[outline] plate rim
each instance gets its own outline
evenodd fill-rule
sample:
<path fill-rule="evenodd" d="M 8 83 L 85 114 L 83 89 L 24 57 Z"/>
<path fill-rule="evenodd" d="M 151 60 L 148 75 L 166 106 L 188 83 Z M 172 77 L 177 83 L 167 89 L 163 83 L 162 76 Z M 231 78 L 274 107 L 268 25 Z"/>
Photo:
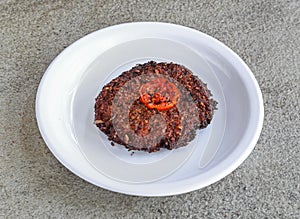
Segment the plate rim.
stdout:
<path fill-rule="evenodd" d="M 242 164 L 250 154 L 254 148 L 259 138 L 263 125 L 264 111 L 262 95 L 261 91 L 253 73 L 243 60 L 233 51 L 223 43 L 216 39 L 200 31 L 191 28 L 176 24 L 159 22 L 131 22 L 111 26 L 94 31 L 72 43 L 57 56 L 53 60 L 45 72 L 41 80 L 37 90 L 35 107 L 36 113 L 36 117 L 39 130 L 46 144 L 49 149 L 59 162 L 76 175 L 85 180 L 95 185 L 112 191 L 130 195 L 149 196 L 165 196 L 181 194 L 199 189 L 207 186 L 218 181 L 228 175 Z M 240 157 L 233 159 L 229 166 L 216 176 L 212 177 L 204 183 L 197 182 L 197 177 L 192 177 L 183 181 L 187 184 L 182 185 L 180 189 L 165 191 L 155 191 L 149 190 L 144 192 L 136 191 L 129 191 L 125 189 L 112 188 L 107 185 L 100 184 L 91 179 L 72 167 L 72 165 L 65 161 L 55 150 L 55 146 L 52 146 L 40 118 L 41 116 L 39 101 L 41 97 L 42 92 L 47 76 L 51 71 L 56 62 L 80 42 L 86 40 L 93 35 L 102 31 L 120 27 L 121 26 L 126 27 L 126 25 L 141 25 L 170 26 L 191 32 L 200 35 L 210 42 L 210 46 L 215 47 L 222 48 L 223 52 L 228 54 L 231 59 L 231 63 L 238 65 L 245 70 L 249 74 L 239 76 L 250 77 L 258 103 L 258 116 L 255 130 L 246 150 L 242 152 Z M 194 183 L 190 184 L 191 178 Z"/>

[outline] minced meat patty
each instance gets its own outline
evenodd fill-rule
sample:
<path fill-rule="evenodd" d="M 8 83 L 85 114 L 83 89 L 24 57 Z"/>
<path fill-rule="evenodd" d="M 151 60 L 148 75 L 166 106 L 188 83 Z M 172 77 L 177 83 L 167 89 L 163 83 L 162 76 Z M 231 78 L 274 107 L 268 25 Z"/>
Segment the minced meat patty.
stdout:
<path fill-rule="evenodd" d="M 174 149 L 180 147 L 185 146 L 195 138 L 197 129 L 206 128 L 213 118 L 213 112 L 216 108 L 217 102 L 211 98 L 212 94 L 207 88 L 205 84 L 187 68 L 181 65 L 172 63 L 158 63 L 151 61 L 144 64 L 139 64 L 128 71 L 123 72 L 122 74 L 104 86 L 102 90 L 96 99 L 95 108 L 95 124 L 101 131 L 107 135 L 109 140 L 124 146 L 130 150 L 139 150 L 153 152 L 160 150 L 160 148 Z"/>

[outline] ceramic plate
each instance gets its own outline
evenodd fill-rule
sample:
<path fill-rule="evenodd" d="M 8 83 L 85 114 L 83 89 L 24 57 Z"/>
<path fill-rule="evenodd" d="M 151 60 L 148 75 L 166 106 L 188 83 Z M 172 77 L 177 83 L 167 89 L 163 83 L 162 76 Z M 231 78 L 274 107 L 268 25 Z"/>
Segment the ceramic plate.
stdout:
<path fill-rule="evenodd" d="M 102 29 L 85 36 L 68 47 L 51 63 L 42 79 L 37 93 L 36 104 L 36 114 L 40 131 L 48 147 L 60 162 L 75 174 L 89 182 L 106 189 L 127 194 L 146 196 L 162 196 L 179 194 L 202 188 L 223 178 L 240 165 L 252 151 L 258 139 L 262 127 L 263 115 L 263 105 L 261 92 L 255 79 L 249 68 L 233 51 L 217 40 L 201 32 L 182 26 L 164 23 L 140 22 L 117 25 Z M 151 61 L 173 62 L 184 65 L 205 82 L 218 102 L 218 106 L 211 124 L 205 129 L 197 131 L 197 136 L 189 145 L 172 151 L 164 150 L 155 153 L 137 152 L 133 154 L 120 145 L 112 146 L 104 134 L 100 132 L 93 123 L 95 99 L 105 84 L 125 71 L 140 63 Z"/>

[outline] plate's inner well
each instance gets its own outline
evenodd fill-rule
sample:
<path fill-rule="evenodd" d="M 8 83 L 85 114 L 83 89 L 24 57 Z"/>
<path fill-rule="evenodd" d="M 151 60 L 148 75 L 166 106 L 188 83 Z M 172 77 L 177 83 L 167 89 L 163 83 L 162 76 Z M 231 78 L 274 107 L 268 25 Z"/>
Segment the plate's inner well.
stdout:
<path fill-rule="evenodd" d="M 74 137 L 78 143 L 80 149 L 90 164 L 103 174 L 113 179 L 124 182 L 131 183 L 140 183 L 151 182 L 162 179 L 171 174 L 176 174 L 186 162 L 193 165 L 197 172 L 201 159 L 208 159 L 201 156 L 209 151 L 211 160 L 218 148 L 223 136 L 225 127 L 225 107 L 223 94 L 219 82 L 207 62 L 198 54 L 187 46 L 170 40 L 149 38 L 127 42 L 114 47 L 104 52 L 87 68 L 74 92 L 74 96 L 71 113 L 73 112 L 72 116 L 73 128 L 75 133 Z M 111 142 L 107 140 L 107 137 L 96 128 L 94 124 L 94 106 L 96 97 L 105 84 L 118 76 L 123 72 L 130 69 L 137 64 L 145 63 L 149 61 L 164 62 L 172 62 L 184 65 L 208 85 L 208 89 L 212 91 L 213 97 L 218 103 L 218 109 L 215 114 L 211 124 L 205 129 L 198 131 L 196 138 L 185 147 L 170 151 L 165 149 L 155 153 L 147 153 L 139 151 L 130 152 L 122 146 L 116 145 L 112 147 Z M 118 120 L 115 120 L 115 126 L 118 126 Z M 133 54 L 126 51 L 135 51 Z"/>

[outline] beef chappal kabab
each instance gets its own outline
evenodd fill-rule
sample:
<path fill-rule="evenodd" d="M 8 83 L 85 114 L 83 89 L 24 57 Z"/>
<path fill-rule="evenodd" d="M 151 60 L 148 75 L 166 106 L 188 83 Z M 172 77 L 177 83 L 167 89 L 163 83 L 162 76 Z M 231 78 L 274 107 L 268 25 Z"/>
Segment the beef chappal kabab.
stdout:
<path fill-rule="evenodd" d="M 208 126 L 212 119 L 217 103 L 212 97 L 212 95 L 205 84 L 187 68 L 180 64 L 149 61 L 151 62 L 143 64 L 139 64 L 122 74 L 105 85 L 96 99 L 95 108 L 95 120 L 94 122 L 99 129 L 108 136 L 108 140 L 124 146 L 130 150 L 139 150 L 151 152 L 159 151 L 161 148 L 172 149 L 185 146 L 196 137 L 196 129 L 202 129 Z"/>

